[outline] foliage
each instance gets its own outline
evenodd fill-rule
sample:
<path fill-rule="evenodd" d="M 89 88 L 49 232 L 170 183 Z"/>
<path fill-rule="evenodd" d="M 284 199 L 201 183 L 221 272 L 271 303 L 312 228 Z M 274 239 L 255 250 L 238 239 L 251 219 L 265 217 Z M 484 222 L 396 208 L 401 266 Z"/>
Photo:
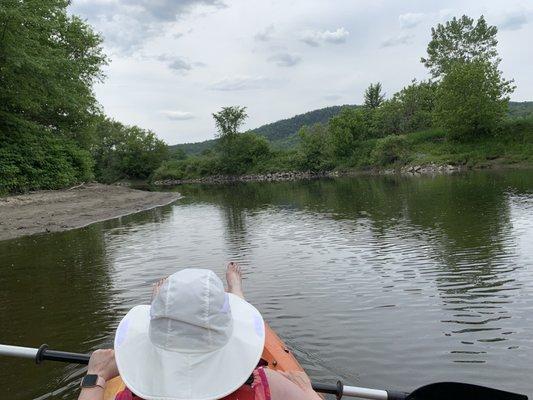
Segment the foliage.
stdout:
<path fill-rule="evenodd" d="M 183 160 L 187 158 L 187 155 L 185 151 L 181 148 L 176 148 L 172 151 L 169 151 L 170 157 L 171 159 L 178 160 Z"/>
<path fill-rule="evenodd" d="M 344 109 L 341 113 L 330 120 L 329 128 L 331 139 L 332 152 L 336 157 L 343 158 L 349 157 L 359 142 L 370 137 L 372 132 L 372 127 L 371 114 L 367 111 L 363 109 Z"/>
<path fill-rule="evenodd" d="M 332 106 L 319 109 L 302 114 L 297 115 L 291 118 L 280 120 L 273 123 L 267 124 L 250 131 L 264 137 L 269 140 L 274 148 L 283 149 L 294 147 L 299 143 L 298 131 L 304 126 L 310 126 L 316 123 L 320 123 L 327 124 L 331 118 L 337 115 L 345 108 L 354 108 L 358 106 L 344 105 L 346 106 Z M 187 155 L 197 155 L 206 149 L 211 149 L 215 147 L 219 139 L 212 139 L 201 142 L 180 144 L 172 146 L 169 146 L 171 151 L 176 148 L 180 148 L 184 150 Z"/>
<path fill-rule="evenodd" d="M 0 181 L 2 192 L 14 192 L 45 188 L 59 188 L 92 178 L 92 161 L 88 152 L 93 139 L 95 115 L 100 111 L 92 90 L 93 84 L 102 78 L 101 68 L 106 62 L 101 45 L 101 38 L 82 20 L 67 13 L 68 0 L 33 1 L 2 0 L 0 7 L 0 134 L 1 138 L 0 147 L 2 171 Z"/>
<path fill-rule="evenodd" d="M 329 134 L 326 126 L 322 124 L 316 124 L 309 127 L 304 127 L 298 132 L 301 139 L 299 147 L 299 155 L 300 157 L 299 168 L 308 171 L 321 171 L 333 168 L 331 154 L 329 147 Z"/>
<path fill-rule="evenodd" d="M 216 175 L 220 173 L 220 161 L 218 158 L 211 156 L 196 156 L 194 157 L 190 157 L 184 160 L 177 160 L 173 159 L 165 161 L 154 171 L 152 179 L 154 181 L 189 179 L 193 179 L 211 175 Z"/>
<path fill-rule="evenodd" d="M 428 45 L 427 49 L 428 57 L 421 59 L 422 63 L 429 69 L 434 78 L 440 78 L 450 70 L 455 63 L 460 62 L 483 61 L 492 64 L 496 69 L 500 61 L 496 48 L 498 42 L 496 38 L 497 31 L 497 27 L 488 25 L 482 15 L 474 24 L 474 19 L 464 15 L 460 19 L 454 18 L 444 24 L 438 24 L 436 28 L 432 28 L 432 38 Z"/>
<path fill-rule="evenodd" d="M 533 116 L 533 101 L 515 102 L 510 101 L 509 104 L 508 116 L 511 118 L 528 118 Z"/>
<path fill-rule="evenodd" d="M 224 152 L 221 153 L 220 160 L 220 168 L 222 173 L 227 174 L 242 174 L 251 169 L 261 161 L 269 156 L 270 152 L 270 147 L 268 141 L 264 138 L 248 132 L 237 135 L 233 137 L 225 143 Z"/>
<path fill-rule="evenodd" d="M 401 111 L 400 132 L 411 132 L 429 128 L 433 125 L 433 114 L 435 106 L 437 87 L 436 83 L 429 81 L 424 81 L 418 82 L 414 79 L 410 85 L 406 86 L 399 92 L 394 95 L 394 100 L 399 102 L 401 106 Z"/>
<path fill-rule="evenodd" d="M 255 170 L 262 169 L 258 166 L 267 164 L 272 157 L 268 141 L 262 137 L 248 132 L 233 136 L 231 139 L 226 141 L 226 147 L 224 152 L 219 152 L 207 151 L 202 155 L 189 157 L 181 160 L 173 159 L 163 162 L 161 166 L 154 172 L 152 180 L 156 181 L 168 179 L 193 179 L 211 175 L 239 175 Z"/>
<path fill-rule="evenodd" d="M 385 95 L 382 91 L 382 86 L 380 82 L 375 83 L 377 84 L 370 84 L 368 88 L 365 90 L 364 97 L 364 106 L 369 109 L 374 109 L 380 106 L 385 99 Z"/>
<path fill-rule="evenodd" d="M 95 169 L 96 177 L 103 182 L 113 182 L 123 178 L 146 179 L 160 166 L 162 161 L 166 160 L 169 156 L 166 144 L 156 137 L 154 133 L 135 126 L 130 127 L 109 119 L 102 119 L 96 128 L 96 143 L 93 147 L 93 156 L 96 162 Z"/>
<path fill-rule="evenodd" d="M 87 181 L 93 178 L 92 168 L 93 162 L 88 151 L 82 149 L 71 139 L 61 137 L 54 134 L 49 130 L 44 130 L 36 124 L 18 120 L 0 113 L 2 120 L 0 128 L 0 194 L 26 191 L 40 189 L 55 189 L 75 184 L 80 181 Z"/>
<path fill-rule="evenodd" d="M 469 137 L 489 134 L 493 132 L 504 117 L 508 107 L 509 95 L 514 89 L 511 83 L 502 79 L 498 70 L 490 63 L 480 60 L 465 62 L 458 62 L 450 66 L 437 91 L 436 118 L 440 126 L 446 129 L 451 137 L 457 139 L 465 139 Z"/>
<path fill-rule="evenodd" d="M 372 152 L 372 161 L 374 165 L 385 166 L 391 164 L 404 164 L 408 161 L 409 153 L 409 146 L 405 136 L 397 135 L 391 135 L 377 140 L 374 150 Z"/>
<path fill-rule="evenodd" d="M 99 108 L 92 91 L 92 85 L 102 78 L 101 67 L 106 61 L 101 45 L 102 38 L 94 33 L 90 26 L 76 16 L 70 16 L 67 12 L 68 0 L 31 1 L 3 0 L 0 9 L 0 30 L 2 37 L 0 44 L 0 110 L 48 128 L 54 133 L 73 138 L 86 147 L 90 140 L 90 129 L 91 117 Z"/>
<path fill-rule="evenodd" d="M 221 139 L 230 138 L 238 133 L 238 129 L 243 125 L 245 119 L 247 118 L 246 107 L 234 106 L 229 107 L 223 107 L 221 111 L 212 114 L 215 121 L 218 132 Z"/>

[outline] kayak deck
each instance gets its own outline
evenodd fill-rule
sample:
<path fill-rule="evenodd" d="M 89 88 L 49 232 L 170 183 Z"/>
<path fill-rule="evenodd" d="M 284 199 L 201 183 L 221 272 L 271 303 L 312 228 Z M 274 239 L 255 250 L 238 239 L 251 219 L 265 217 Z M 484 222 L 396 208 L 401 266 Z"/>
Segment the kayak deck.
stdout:
<path fill-rule="evenodd" d="M 265 325 L 265 345 L 261 358 L 267 363 L 266 367 L 274 370 L 283 371 L 303 371 L 303 369 L 290 350 L 286 347 L 284 343 L 274 331 L 270 327 L 266 322 Z M 117 393 L 125 388 L 123 381 L 120 377 L 117 377 L 107 383 L 104 396 L 104 400 L 114 400 Z"/>

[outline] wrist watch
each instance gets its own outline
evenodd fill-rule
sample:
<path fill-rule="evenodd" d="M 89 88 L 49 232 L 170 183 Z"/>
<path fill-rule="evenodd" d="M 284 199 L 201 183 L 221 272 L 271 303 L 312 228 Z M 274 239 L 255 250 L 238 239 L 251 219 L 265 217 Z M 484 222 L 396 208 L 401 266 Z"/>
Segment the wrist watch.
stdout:
<path fill-rule="evenodd" d="M 94 374 L 86 374 L 88 375 L 84 376 L 81 382 L 80 387 L 83 388 L 89 388 L 98 387 L 96 386 L 103 388 L 105 387 L 106 380 L 102 377 L 98 375 Z"/>

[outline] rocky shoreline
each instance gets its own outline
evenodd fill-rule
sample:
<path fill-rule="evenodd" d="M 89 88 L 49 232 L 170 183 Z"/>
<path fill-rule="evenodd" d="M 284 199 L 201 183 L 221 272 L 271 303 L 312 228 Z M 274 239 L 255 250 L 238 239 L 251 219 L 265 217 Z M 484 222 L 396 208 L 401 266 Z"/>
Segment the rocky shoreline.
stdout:
<path fill-rule="evenodd" d="M 390 169 L 381 171 L 381 173 L 386 174 L 398 174 L 396 173 L 411 175 L 418 175 L 449 174 L 462 171 L 465 171 L 472 168 L 465 166 L 447 164 L 441 165 L 433 163 L 432 164 L 422 165 L 413 165 L 405 166 L 399 169 Z"/>
<path fill-rule="evenodd" d="M 152 182 L 156 186 L 175 186 L 185 184 L 217 184 L 237 182 L 261 182 L 288 181 L 329 177 L 349 176 L 353 175 L 364 174 L 389 175 L 393 174 L 408 175 L 424 175 L 447 174 L 468 170 L 469 168 L 465 166 L 447 165 L 430 164 L 426 165 L 411 165 L 393 169 L 376 169 L 361 171 L 327 171 L 323 172 L 301 171 L 293 171 L 261 174 L 239 175 L 218 175 L 192 179 L 173 179 L 163 180 Z"/>

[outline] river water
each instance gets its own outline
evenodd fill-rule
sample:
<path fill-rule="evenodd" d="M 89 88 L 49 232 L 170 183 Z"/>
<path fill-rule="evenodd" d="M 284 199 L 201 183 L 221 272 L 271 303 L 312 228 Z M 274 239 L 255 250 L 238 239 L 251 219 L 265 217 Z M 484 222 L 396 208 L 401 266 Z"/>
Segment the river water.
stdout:
<path fill-rule="evenodd" d="M 255 183 L 213 186 L 185 186 L 177 188 L 185 197 L 169 206 L 67 232 L 41 235 L 0 242 L 0 343 L 35 346 L 45 343 L 56 349 L 83 352 L 111 344 L 116 324 L 131 306 L 149 302 L 151 284 L 161 277 L 185 267 L 209 267 L 222 276 L 227 260 L 237 260 L 245 267 L 244 288 L 248 298 L 292 348 L 313 379 L 324 382 L 339 379 L 351 385 L 409 390 L 430 382 L 452 380 L 476 383 L 531 394 L 533 389 L 533 171 L 513 171 L 474 172 L 451 176 L 423 177 L 360 177 L 277 183 Z M 0 359 L 1 399 L 75 399 L 83 368 L 49 362 L 36 366 L 30 360 Z"/>

